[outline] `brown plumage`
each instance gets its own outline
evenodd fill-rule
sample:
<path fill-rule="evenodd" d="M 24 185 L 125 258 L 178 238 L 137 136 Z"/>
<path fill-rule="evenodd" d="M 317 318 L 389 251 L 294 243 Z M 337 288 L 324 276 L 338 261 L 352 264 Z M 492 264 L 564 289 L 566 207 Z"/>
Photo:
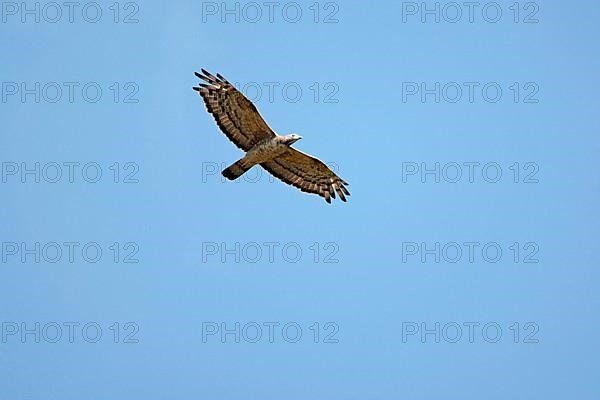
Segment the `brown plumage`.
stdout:
<path fill-rule="evenodd" d="M 230 180 L 236 179 L 253 166 L 257 164 L 282 181 L 298 188 L 304 192 L 316 194 L 324 198 L 328 203 L 338 195 L 342 201 L 346 202 L 346 196 L 350 195 L 346 187 L 347 183 L 338 176 L 320 160 L 291 147 L 300 137 L 296 135 L 279 136 L 271 129 L 260 115 L 254 104 L 218 73 L 216 77 L 202 68 L 202 74 L 195 72 L 196 76 L 206 82 L 194 88 L 203 99 L 207 110 L 214 118 L 221 131 L 237 146 L 246 152 L 246 156 L 223 171 L 223 175 Z"/>

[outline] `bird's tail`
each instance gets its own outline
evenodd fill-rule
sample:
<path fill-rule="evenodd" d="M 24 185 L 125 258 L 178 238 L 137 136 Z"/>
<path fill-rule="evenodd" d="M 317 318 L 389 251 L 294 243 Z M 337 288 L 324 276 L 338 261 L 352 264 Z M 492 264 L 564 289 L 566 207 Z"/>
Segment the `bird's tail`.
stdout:
<path fill-rule="evenodd" d="M 229 180 L 234 180 L 238 178 L 251 168 L 254 165 L 246 163 L 243 158 L 222 171 L 222 175 Z"/>

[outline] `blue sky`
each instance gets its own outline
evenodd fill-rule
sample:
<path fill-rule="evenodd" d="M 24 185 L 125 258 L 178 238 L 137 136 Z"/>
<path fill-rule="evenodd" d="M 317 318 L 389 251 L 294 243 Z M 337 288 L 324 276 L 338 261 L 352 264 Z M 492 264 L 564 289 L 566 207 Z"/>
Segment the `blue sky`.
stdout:
<path fill-rule="evenodd" d="M 224 399 L 251 398 L 413 399 L 456 398 L 598 399 L 598 281 L 596 241 L 598 237 L 598 58 L 595 51 L 600 7 L 596 2 L 479 3 L 474 9 L 448 2 L 426 2 L 428 13 L 419 2 L 285 2 L 265 3 L 144 1 L 137 3 L 80 3 L 73 9 L 53 3 L 2 3 L 0 42 L 3 49 L 0 154 L 2 171 L 0 315 L 0 398 L 77 399 L 195 397 Z M 200 67 L 222 74 L 252 97 L 268 124 L 280 134 L 296 132 L 305 138 L 294 146 L 329 163 L 350 185 L 350 202 L 330 205 L 253 170 L 239 182 L 223 182 L 218 172 L 243 155 L 217 128 L 193 88 Z"/>

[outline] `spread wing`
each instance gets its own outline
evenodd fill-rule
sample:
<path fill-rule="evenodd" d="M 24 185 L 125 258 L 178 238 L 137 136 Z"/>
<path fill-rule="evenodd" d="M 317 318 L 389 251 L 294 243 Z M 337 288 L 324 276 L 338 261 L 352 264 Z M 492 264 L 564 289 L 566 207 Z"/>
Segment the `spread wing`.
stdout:
<path fill-rule="evenodd" d="M 305 192 L 316 194 L 324 198 L 329 203 L 331 203 L 331 197 L 335 198 L 337 193 L 342 201 L 346 202 L 346 195 L 351 195 L 345 186 L 349 184 L 343 180 L 338 176 L 320 160 L 290 147 L 286 152 L 272 160 L 259 164 L 274 176 L 286 183 L 294 186 Z"/>
<path fill-rule="evenodd" d="M 207 83 L 201 83 L 193 89 L 199 92 L 205 103 L 207 111 L 212 114 L 221 131 L 238 147 L 245 151 L 249 150 L 261 140 L 275 137 L 275 134 L 260 115 L 255 105 L 218 73 L 216 77 L 202 68 L 202 75 L 196 71 L 195 75 Z"/>

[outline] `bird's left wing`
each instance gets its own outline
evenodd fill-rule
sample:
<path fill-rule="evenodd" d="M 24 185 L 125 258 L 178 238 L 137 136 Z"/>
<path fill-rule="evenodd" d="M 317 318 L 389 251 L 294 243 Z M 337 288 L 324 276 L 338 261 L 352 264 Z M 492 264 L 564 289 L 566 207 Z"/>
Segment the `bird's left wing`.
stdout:
<path fill-rule="evenodd" d="M 202 68 L 202 74 L 195 72 L 196 76 L 206 82 L 192 88 L 199 92 L 205 103 L 208 112 L 212 114 L 221 131 L 238 147 L 245 151 L 249 151 L 252 147 L 262 140 L 275 137 L 275 134 L 261 116 L 253 103 L 249 100 L 230 83 L 218 73 L 216 77 Z"/>
<path fill-rule="evenodd" d="M 329 203 L 331 203 L 331 197 L 335 198 L 337 193 L 342 201 L 346 201 L 346 196 L 351 195 L 344 185 L 349 185 L 321 161 L 316 158 L 290 147 L 286 152 L 272 160 L 259 164 L 270 173 L 277 178 L 288 184 L 295 186 L 304 192 L 316 194 L 322 197 Z"/>

